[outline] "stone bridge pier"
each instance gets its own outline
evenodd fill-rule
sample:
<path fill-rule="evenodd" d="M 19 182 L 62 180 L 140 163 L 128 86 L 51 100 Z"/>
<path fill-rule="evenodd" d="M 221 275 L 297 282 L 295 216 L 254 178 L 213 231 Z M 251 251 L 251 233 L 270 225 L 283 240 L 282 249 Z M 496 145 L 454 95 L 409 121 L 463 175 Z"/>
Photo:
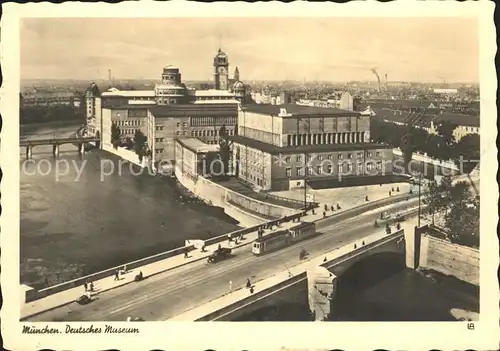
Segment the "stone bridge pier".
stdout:
<path fill-rule="evenodd" d="M 309 308 L 316 321 L 323 321 L 327 320 L 331 313 L 332 307 L 332 302 L 335 298 L 337 280 L 337 276 L 324 267 L 319 266 L 307 271 L 308 291 Z"/>

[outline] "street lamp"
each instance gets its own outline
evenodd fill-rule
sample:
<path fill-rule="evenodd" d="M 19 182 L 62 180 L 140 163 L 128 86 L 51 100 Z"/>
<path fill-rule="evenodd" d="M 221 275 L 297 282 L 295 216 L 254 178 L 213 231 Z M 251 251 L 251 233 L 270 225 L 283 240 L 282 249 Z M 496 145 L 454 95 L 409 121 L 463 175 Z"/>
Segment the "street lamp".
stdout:
<path fill-rule="evenodd" d="M 304 153 L 304 169 L 303 167 L 304 175 L 304 208 L 306 212 L 307 210 L 307 171 L 307 161 L 308 153 Z"/>
<path fill-rule="evenodd" d="M 422 172 L 419 172 L 418 183 L 418 221 L 417 226 L 420 227 L 421 211 L 421 190 L 422 176 Z M 422 163 L 421 166 L 423 166 Z"/>

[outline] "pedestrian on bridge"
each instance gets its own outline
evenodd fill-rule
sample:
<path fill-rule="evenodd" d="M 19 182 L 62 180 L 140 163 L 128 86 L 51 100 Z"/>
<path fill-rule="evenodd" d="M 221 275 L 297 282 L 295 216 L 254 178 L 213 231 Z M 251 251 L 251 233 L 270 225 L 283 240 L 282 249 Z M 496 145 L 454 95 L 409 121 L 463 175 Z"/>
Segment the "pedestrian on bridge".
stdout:
<path fill-rule="evenodd" d="M 333 213 L 335 209 L 333 205 L 331 205 L 331 210 Z"/>
<path fill-rule="evenodd" d="M 230 279 L 229 284 L 229 293 L 233 292 L 232 291 L 232 282 Z"/>
<path fill-rule="evenodd" d="M 88 290 L 88 286 L 87 282 L 84 282 L 84 286 L 86 293 Z"/>
<path fill-rule="evenodd" d="M 115 281 L 119 280 L 119 272 L 117 269 L 115 273 L 115 278 L 114 279 Z"/>
<path fill-rule="evenodd" d="M 248 289 L 250 289 L 252 285 L 250 280 L 251 279 L 247 278 L 246 287 Z"/>

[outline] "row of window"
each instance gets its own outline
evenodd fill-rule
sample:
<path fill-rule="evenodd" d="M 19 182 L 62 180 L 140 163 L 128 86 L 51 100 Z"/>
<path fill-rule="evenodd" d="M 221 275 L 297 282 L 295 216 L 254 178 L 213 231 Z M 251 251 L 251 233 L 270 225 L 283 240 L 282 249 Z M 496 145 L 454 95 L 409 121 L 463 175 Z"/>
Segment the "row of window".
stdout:
<path fill-rule="evenodd" d="M 142 121 L 140 120 L 125 120 L 123 121 L 115 121 L 114 123 L 119 127 L 137 126 L 141 126 L 142 125 Z"/>
<path fill-rule="evenodd" d="M 323 165 L 317 165 L 315 171 L 316 169 L 316 175 L 325 174 L 333 174 L 333 165 L 326 165 L 326 172 Z M 353 166 L 352 164 L 347 164 L 347 171 L 345 168 L 344 164 L 337 164 L 337 172 L 342 173 L 345 171 L 352 172 Z M 296 168 L 296 176 L 304 176 L 304 167 Z M 374 165 L 371 161 L 366 164 L 366 169 L 369 171 L 373 170 Z M 363 172 L 363 163 L 357 163 L 357 172 Z M 286 168 L 286 176 L 291 178 L 292 174 L 292 168 L 288 167 L 290 168 Z M 378 161 L 375 166 L 377 170 L 382 170 L 382 162 Z M 307 167 L 307 175 L 313 175 L 313 167 Z"/>
<path fill-rule="evenodd" d="M 235 125 L 237 121 L 237 117 L 192 117 L 191 120 L 191 125 L 194 126 L 220 126 L 224 124 L 227 125 Z"/>
<path fill-rule="evenodd" d="M 167 105 L 176 104 L 177 102 L 177 100 L 175 99 L 167 99 L 159 98 L 158 100 L 158 104 L 161 105 Z"/>
<path fill-rule="evenodd" d="M 304 156 L 300 155 L 296 155 L 296 162 L 302 162 Z M 357 152 L 356 154 L 356 158 L 359 159 L 363 158 L 363 152 Z M 319 155 L 315 158 L 320 161 L 325 159 L 325 155 Z M 285 159 L 286 164 L 291 162 L 291 156 L 285 157 Z M 307 158 L 307 162 L 312 160 L 314 155 L 307 155 L 306 160 Z M 353 158 L 353 154 L 351 153 L 347 153 L 347 159 L 351 159 Z M 366 155 L 368 158 L 373 156 L 373 152 L 367 152 Z M 333 159 L 333 155 L 331 154 L 327 154 L 327 159 L 331 160 Z M 336 159 L 343 159 L 343 154 L 338 154 Z M 378 151 L 376 153 L 375 151 L 375 156 L 379 157 L 382 153 Z"/>
<path fill-rule="evenodd" d="M 120 130 L 121 134 L 128 135 L 135 135 L 136 132 L 141 130 L 139 129 L 131 129 L 125 128 L 127 129 Z"/>

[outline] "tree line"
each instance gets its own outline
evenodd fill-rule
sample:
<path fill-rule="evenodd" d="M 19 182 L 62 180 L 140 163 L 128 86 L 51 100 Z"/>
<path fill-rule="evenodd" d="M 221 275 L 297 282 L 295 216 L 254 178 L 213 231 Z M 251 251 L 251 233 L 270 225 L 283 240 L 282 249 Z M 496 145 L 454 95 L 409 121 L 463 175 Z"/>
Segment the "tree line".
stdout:
<path fill-rule="evenodd" d="M 415 152 L 425 153 L 430 157 L 443 161 L 448 160 L 453 160 L 458 166 L 462 156 L 463 160 L 474 160 L 479 161 L 480 153 L 480 138 L 478 134 L 469 134 L 457 141 L 453 134 L 454 131 L 457 126 L 447 121 L 442 122 L 437 128 L 437 134 L 431 134 L 423 129 L 412 126 L 404 125 L 398 125 L 394 123 L 382 121 L 374 118 L 371 122 L 371 141 L 388 144 L 395 148 L 401 148 L 405 159 L 411 160 L 411 155 Z M 464 164 L 464 172 L 470 172 L 475 165 L 475 163 Z"/>
<path fill-rule="evenodd" d="M 432 181 L 429 186 L 429 190 L 426 194 L 424 201 L 427 205 L 428 212 L 432 217 L 432 222 L 433 226 L 436 213 L 444 213 L 444 224 L 447 237 L 451 242 L 470 247 L 479 247 L 479 198 L 471 190 L 471 186 L 468 182 L 464 181 L 453 184 L 450 176 L 445 176 L 438 186 L 437 181 Z"/>
<path fill-rule="evenodd" d="M 64 105 L 53 105 L 51 106 L 22 106 L 20 109 L 20 124 L 27 124 L 44 123 L 58 121 L 74 121 L 84 123 L 85 121 L 84 110 L 79 107 Z"/>

